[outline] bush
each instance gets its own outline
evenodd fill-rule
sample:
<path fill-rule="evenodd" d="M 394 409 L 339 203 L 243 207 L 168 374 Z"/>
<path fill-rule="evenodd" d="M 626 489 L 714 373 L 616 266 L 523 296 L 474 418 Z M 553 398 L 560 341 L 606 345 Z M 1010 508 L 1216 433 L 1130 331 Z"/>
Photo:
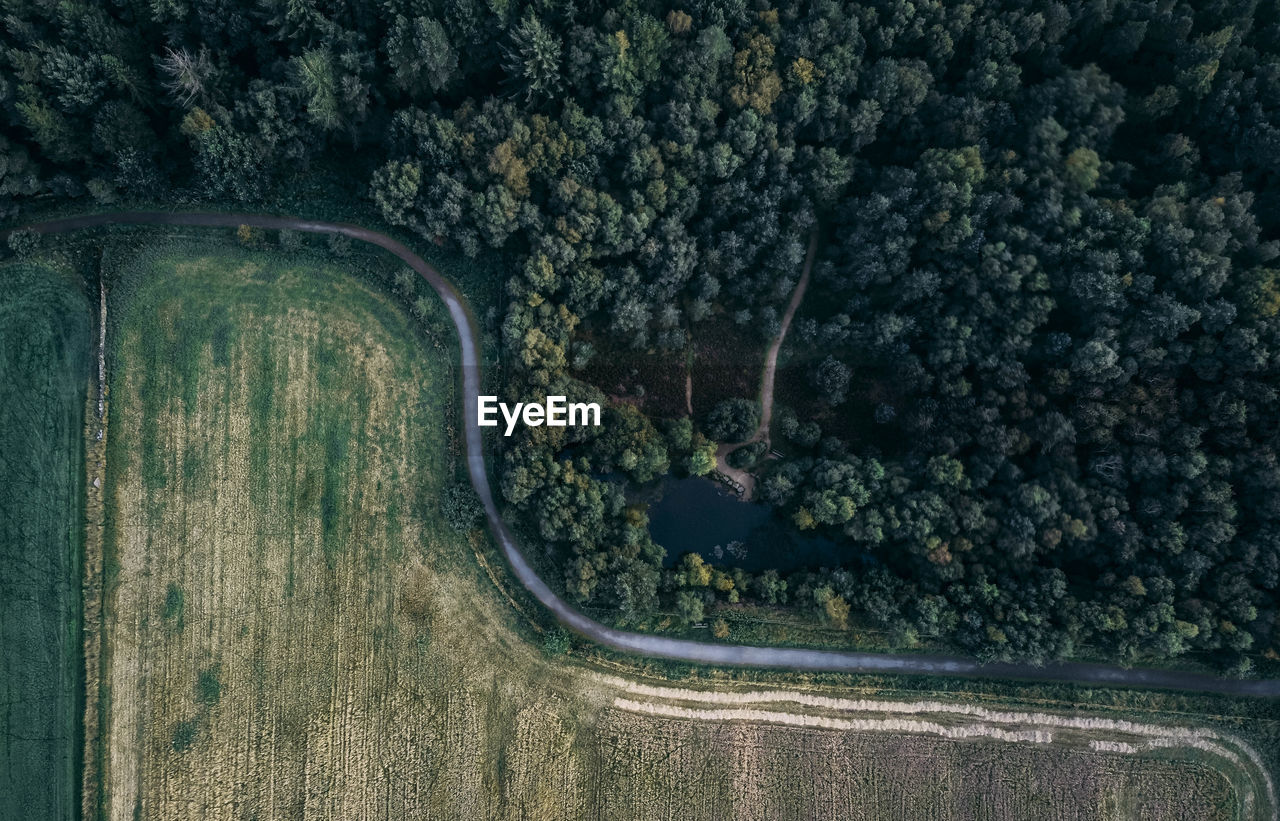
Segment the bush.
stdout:
<path fill-rule="evenodd" d="M 281 249 L 287 252 L 295 252 L 301 249 L 303 244 L 301 234 L 297 231 L 288 228 L 278 230 L 278 243 Z"/>
<path fill-rule="evenodd" d="M 18 259 L 27 259 L 31 257 L 39 250 L 41 242 L 40 237 L 36 232 L 28 229 L 15 230 L 8 236 L 7 243 L 9 248 Z"/>
<path fill-rule="evenodd" d="M 237 226 L 236 233 L 237 239 L 240 244 L 246 248 L 257 249 L 261 248 L 263 244 L 264 232 L 262 229 L 244 224 Z"/>
<path fill-rule="evenodd" d="M 819 365 L 810 372 L 810 383 L 826 401 L 833 405 L 840 405 L 845 401 L 852 373 L 850 368 L 845 364 L 829 354 Z"/>
<path fill-rule="evenodd" d="M 696 445 L 685 464 L 691 476 L 702 476 L 714 471 L 717 467 L 715 452 L 716 448 L 714 441 Z"/>
<path fill-rule="evenodd" d="M 352 243 L 351 239 L 343 235 L 337 234 L 329 234 L 326 239 L 326 243 L 329 250 L 332 255 L 338 258 L 345 258 L 351 255 L 352 249 Z"/>
<path fill-rule="evenodd" d="M 544 654 L 550 657 L 559 657 L 567 654 L 571 648 L 572 638 L 571 634 L 562 627 L 557 625 L 546 632 L 544 636 L 542 647 Z"/>
<path fill-rule="evenodd" d="M 726 460 L 731 467 L 742 469 L 751 469 L 765 454 L 768 447 L 765 442 L 755 442 L 741 447 L 728 454 Z"/>
<path fill-rule="evenodd" d="M 815 421 L 810 421 L 802 424 L 797 427 L 794 434 L 789 437 L 795 444 L 808 448 L 815 446 L 820 441 L 822 434 L 820 426 Z"/>
<path fill-rule="evenodd" d="M 441 512 L 448 524 L 458 533 L 467 533 L 479 524 L 483 514 L 483 509 L 477 496 L 469 485 L 455 484 L 447 489 L 441 499 Z"/>
<path fill-rule="evenodd" d="M 759 425 L 761 412 L 758 403 L 740 398 L 733 398 L 721 402 L 714 407 L 706 419 L 705 428 L 709 437 L 719 442 L 742 442 L 751 436 Z"/>

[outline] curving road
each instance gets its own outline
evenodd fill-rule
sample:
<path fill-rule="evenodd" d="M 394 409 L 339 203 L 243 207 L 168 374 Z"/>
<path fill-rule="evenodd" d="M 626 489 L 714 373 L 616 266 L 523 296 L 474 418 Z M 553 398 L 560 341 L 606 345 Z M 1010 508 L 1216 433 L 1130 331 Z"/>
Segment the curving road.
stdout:
<path fill-rule="evenodd" d="M 77 216 L 23 225 L 43 235 L 113 225 L 155 225 L 235 228 L 240 225 L 344 236 L 372 244 L 389 251 L 421 275 L 444 300 L 459 335 L 462 361 L 466 455 L 471 482 L 484 507 L 491 530 L 520 582 L 567 627 L 601 644 L 624 652 L 703 664 L 764 667 L 868 674 L 911 674 L 1050 681 L 1087 685 L 1158 688 L 1250 696 L 1280 697 L 1280 680 L 1228 680 L 1200 673 L 1062 661 L 1041 666 L 1011 663 L 981 664 L 969 658 L 942 655 L 862 653 L 708 643 L 621 631 L 595 622 L 561 600 L 533 570 L 498 511 L 487 476 L 480 431 L 476 423 L 476 406 L 481 384 L 477 333 L 460 295 L 449 281 L 408 247 L 387 235 L 354 225 L 275 216 L 187 212 L 140 211 Z"/>

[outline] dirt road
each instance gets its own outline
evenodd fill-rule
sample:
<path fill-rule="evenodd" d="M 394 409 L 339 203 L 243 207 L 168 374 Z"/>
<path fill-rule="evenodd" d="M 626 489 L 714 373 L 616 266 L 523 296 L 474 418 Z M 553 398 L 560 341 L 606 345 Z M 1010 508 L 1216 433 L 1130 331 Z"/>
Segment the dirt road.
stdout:
<path fill-rule="evenodd" d="M 311 233 L 340 235 L 372 244 L 389 251 L 422 276 L 443 299 L 459 335 L 463 373 L 464 425 L 467 461 L 471 482 L 485 509 L 490 529 L 515 573 L 528 590 L 566 626 L 595 641 L 623 652 L 707 664 L 875 674 L 910 674 L 1052 681 L 1124 687 L 1146 687 L 1268 697 L 1280 697 L 1280 680 L 1235 680 L 1200 673 L 1077 662 L 1052 663 L 1042 666 L 1014 663 L 981 664 L 973 659 L 944 655 L 864 653 L 707 643 L 622 631 L 594 622 L 558 597 L 531 567 L 498 510 L 487 475 L 476 407 L 481 384 L 477 332 L 463 301 L 453 285 L 417 254 L 390 236 L 358 226 L 286 217 L 244 214 L 142 211 L 69 217 L 22 226 L 45 235 L 112 225 L 161 225 L 233 228 L 242 224 L 265 229 L 289 229 Z M 797 292 L 802 297 L 809 270 L 808 261 Z M 799 299 L 795 294 L 785 319 L 788 324 Z M 815 239 L 810 242 L 809 263 L 813 257 Z"/>

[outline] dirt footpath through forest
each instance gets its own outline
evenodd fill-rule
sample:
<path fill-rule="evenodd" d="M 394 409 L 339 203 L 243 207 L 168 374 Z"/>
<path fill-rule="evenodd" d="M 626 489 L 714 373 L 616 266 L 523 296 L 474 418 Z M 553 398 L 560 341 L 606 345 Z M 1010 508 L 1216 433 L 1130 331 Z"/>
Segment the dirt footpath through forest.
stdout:
<path fill-rule="evenodd" d="M 739 497 L 744 501 L 750 501 L 753 497 L 756 477 L 747 471 L 730 466 L 727 462 L 728 455 L 739 448 L 762 440 L 769 445 L 775 379 L 778 353 L 786 337 L 792 320 L 806 292 L 818 241 L 818 231 L 816 226 L 811 233 L 809 244 L 800 279 L 793 291 L 787 307 L 783 315 L 779 332 L 767 351 L 762 375 L 760 396 L 761 410 L 760 422 L 754 434 L 744 442 L 736 444 L 728 443 L 719 445 L 716 452 L 717 470 L 744 488 Z"/>

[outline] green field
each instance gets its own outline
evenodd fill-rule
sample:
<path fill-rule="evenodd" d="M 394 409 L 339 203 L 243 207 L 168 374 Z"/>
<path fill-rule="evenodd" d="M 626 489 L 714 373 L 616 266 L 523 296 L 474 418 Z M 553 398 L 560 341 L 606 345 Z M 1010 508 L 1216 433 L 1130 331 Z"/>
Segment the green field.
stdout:
<path fill-rule="evenodd" d="M 1258 809 L 1263 793 L 1233 743 L 1187 750 L 1176 736 L 1089 726 L 1051 727 L 1031 744 L 1043 718 L 982 719 L 935 704 L 834 701 L 861 693 L 787 679 L 794 692 L 783 703 L 714 675 L 681 692 L 646 689 L 635 665 L 603 665 L 577 653 L 550 658 L 540 649 L 539 625 L 525 620 L 493 581 L 506 581 L 482 534 L 456 535 L 443 522 L 437 499 L 459 476 L 452 343 L 438 313 L 417 321 L 383 289 L 344 272 L 351 263 L 178 238 L 137 253 L 108 256 L 115 288 L 106 535 L 109 580 L 105 605 L 101 817 L 146 819 L 335 818 L 948 818 L 1244 818 L 1242 794 Z"/>
<path fill-rule="evenodd" d="M 72 819 L 77 811 L 80 701 L 80 548 L 83 532 L 83 422 L 87 387 L 91 374 L 91 311 L 72 275 L 53 266 L 13 263 L 0 268 L 0 471 L 0 646 L 0 716 L 0 819 Z"/>

